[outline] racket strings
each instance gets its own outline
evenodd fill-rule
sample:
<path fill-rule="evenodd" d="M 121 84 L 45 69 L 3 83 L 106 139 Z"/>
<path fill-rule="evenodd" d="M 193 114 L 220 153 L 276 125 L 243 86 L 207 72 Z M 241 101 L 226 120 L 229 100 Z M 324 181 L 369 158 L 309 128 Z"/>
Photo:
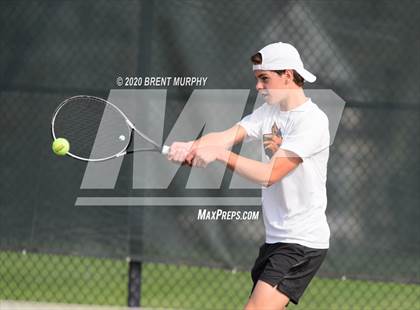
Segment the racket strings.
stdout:
<path fill-rule="evenodd" d="M 54 122 L 54 132 L 56 137 L 63 137 L 70 141 L 70 153 L 79 157 L 87 159 L 95 160 L 111 157 L 125 150 L 130 140 L 130 134 L 131 130 L 127 125 L 125 119 L 119 111 L 105 101 L 98 99 L 87 97 L 77 97 L 68 101 L 61 107 L 56 115 Z"/>

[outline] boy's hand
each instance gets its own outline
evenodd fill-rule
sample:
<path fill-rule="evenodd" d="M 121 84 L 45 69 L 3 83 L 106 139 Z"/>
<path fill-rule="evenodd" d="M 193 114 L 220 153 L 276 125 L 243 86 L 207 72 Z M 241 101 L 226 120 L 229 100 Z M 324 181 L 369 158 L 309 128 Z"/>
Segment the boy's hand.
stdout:
<path fill-rule="evenodd" d="M 189 141 L 191 142 L 175 142 L 170 146 L 170 150 L 167 156 L 168 160 L 171 160 L 172 162 L 179 163 L 184 163 L 188 154 L 190 153 L 194 141 Z"/>

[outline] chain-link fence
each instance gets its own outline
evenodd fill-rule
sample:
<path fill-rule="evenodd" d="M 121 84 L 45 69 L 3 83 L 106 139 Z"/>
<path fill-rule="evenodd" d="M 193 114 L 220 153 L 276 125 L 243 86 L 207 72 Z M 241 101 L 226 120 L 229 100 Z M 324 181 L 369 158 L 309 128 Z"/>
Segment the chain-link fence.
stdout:
<path fill-rule="evenodd" d="M 246 303 L 252 285 L 249 270 L 265 237 L 262 221 L 197 221 L 198 208 L 193 206 L 111 206 L 75 207 L 77 197 L 170 197 L 181 191 L 182 195 L 200 197 L 234 196 L 259 197 L 259 189 L 233 190 L 228 187 L 233 175 L 228 172 L 224 175 L 221 189 L 184 189 L 191 169 L 182 166 L 167 190 L 133 188 L 133 160 L 128 155 L 124 160 L 114 189 L 80 189 L 86 163 L 70 160 L 58 160 L 51 152 L 50 118 L 58 103 L 71 95 L 86 94 L 107 98 L 111 89 L 117 88 L 116 77 L 175 76 L 206 76 L 208 89 L 251 89 L 244 115 L 251 111 L 256 97 L 249 56 L 267 44 L 276 41 L 291 42 L 298 48 L 307 67 L 319 76 L 315 88 L 333 90 L 347 102 L 331 151 L 328 175 L 328 219 L 331 230 L 331 246 L 326 261 L 299 304 L 302 309 L 420 309 L 420 194 L 420 167 L 417 163 L 420 153 L 420 93 L 417 81 L 420 76 L 418 29 L 420 25 L 420 3 L 413 1 L 352 2 L 318 1 L 138 1 L 0 1 L 0 108 L 2 124 L 0 236 L 0 300 L 38 301 L 56 303 L 110 305 L 197 309 L 239 309 Z M 164 135 L 166 137 L 193 91 L 193 87 L 169 87 L 167 92 Z M 259 211 L 259 206 L 239 207 L 210 206 L 206 209 Z"/>

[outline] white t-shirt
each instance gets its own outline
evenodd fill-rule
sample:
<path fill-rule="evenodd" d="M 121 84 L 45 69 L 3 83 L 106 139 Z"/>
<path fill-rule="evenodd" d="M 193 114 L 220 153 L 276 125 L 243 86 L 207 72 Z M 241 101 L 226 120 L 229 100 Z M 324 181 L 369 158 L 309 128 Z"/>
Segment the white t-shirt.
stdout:
<path fill-rule="evenodd" d="M 325 213 L 327 204 L 326 185 L 330 138 L 328 118 L 322 110 L 309 99 L 305 103 L 290 111 L 281 111 L 279 106 L 264 104 L 249 115 L 243 118 L 238 124 L 246 130 L 248 139 L 263 139 L 264 134 L 271 134 L 277 131 L 277 135 L 282 139 L 280 148 L 296 154 L 304 161 L 282 179 L 269 187 L 263 187 L 262 194 L 263 217 L 266 231 L 266 243 L 282 242 L 287 243 L 295 243 L 312 248 L 325 249 L 329 247 L 330 232 Z M 270 154 L 265 153 L 263 147 L 264 161 L 270 161 Z"/>

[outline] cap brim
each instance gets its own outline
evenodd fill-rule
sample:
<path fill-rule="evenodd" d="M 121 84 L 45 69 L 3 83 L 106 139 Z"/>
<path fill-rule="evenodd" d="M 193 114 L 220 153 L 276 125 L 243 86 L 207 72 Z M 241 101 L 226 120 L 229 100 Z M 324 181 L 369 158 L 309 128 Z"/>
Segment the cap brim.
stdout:
<path fill-rule="evenodd" d="M 316 76 L 312 74 L 312 73 L 307 70 L 303 68 L 302 69 L 296 70 L 304 79 L 304 80 L 309 82 L 312 83 L 316 81 Z"/>

